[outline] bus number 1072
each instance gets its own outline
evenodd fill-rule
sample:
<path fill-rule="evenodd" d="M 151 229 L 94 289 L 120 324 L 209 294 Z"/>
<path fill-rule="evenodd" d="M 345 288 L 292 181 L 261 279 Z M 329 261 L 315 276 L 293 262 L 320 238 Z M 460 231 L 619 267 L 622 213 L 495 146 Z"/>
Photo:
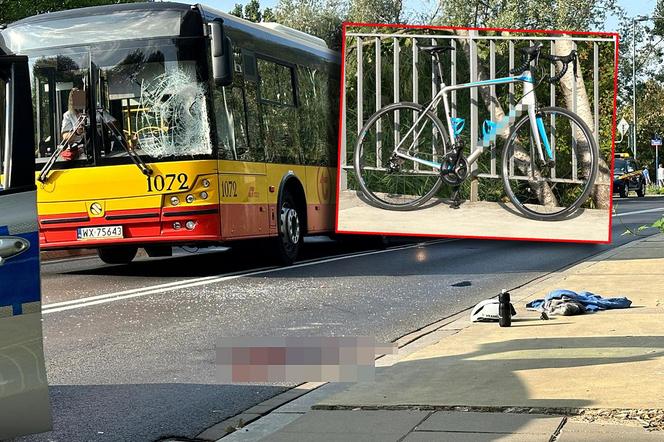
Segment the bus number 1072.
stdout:
<path fill-rule="evenodd" d="M 187 190 L 188 176 L 184 173 L 177 174 L 171 174 L 161 175 L 147 176 L 147 192 L 153 192 L 155 191 L 160 192 L 166 190 L 166 191 L 177 190 Z"/>

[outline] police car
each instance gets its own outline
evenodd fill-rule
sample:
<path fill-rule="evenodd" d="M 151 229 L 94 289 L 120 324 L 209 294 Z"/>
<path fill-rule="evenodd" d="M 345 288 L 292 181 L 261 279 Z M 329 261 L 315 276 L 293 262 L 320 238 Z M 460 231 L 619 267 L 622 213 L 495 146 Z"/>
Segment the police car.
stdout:
<path fill-rule="evenodd" d="M 34 178 L 34 134 L 31 102 L 30 81 L 27 58 L 10 54 L 0 39 L 0 94 L 4 94 L 0 102 L 0 440 L 10 439 L 17 436 L 50 430 L 52 425 L 42 341 L 39 247 L 36 206 L 36 188 Z"/>
<path fill-rule="evenodd" d="M 615 154 L 614 164 L 613 193 L 619 193 L 622 198 L 627 198 L 630 191 L 635 191 L 638 197 L 644 197 L 646 190 L 646 184 L 642 169 L 638 168 L 635 160 L 629 157 L 629 154 Z"/>

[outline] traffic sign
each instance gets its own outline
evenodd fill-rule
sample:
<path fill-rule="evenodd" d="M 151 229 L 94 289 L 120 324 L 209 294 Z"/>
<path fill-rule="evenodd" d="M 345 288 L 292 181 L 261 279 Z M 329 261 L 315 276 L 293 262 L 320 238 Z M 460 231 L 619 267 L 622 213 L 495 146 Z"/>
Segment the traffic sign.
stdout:
<path fill-rule="evenodd" d="M 655 147 L 657 146 L 661 146 L 662 144 L 662 139 L 658 136 L 656 136 L 651 139 L 651 146 Z"/>
<path fill-rule="evenodd" d="M 629 129 L 629 123 L 623 118 L 622 117 L 619 123 L 618 122 L 617 128 L 622 137 L 623 136 L 627 133 L 627 132 Z"/>

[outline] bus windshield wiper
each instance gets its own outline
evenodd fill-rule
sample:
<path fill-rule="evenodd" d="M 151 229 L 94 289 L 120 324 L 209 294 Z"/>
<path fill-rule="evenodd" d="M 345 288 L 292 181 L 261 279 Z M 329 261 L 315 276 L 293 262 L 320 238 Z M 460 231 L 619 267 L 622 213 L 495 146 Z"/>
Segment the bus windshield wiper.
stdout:
<path fill-rule="evenodd" d="M 149 167 L 137 152 L 130 146 L 122 135 L 115 126 L 111 124 L 103 123 L 109 129 L 115 140 L 114 141 L 120 144 L 125 150 L 132 161 L 141 171 L 144 175 L 149 176 L 153 175 L 153 170 Z"/>
<path fill-rule="evenodd" d="M 68 146 L 70 140 L 76 133 L 78 129 L 84 127 L 86 120 L 86 114 L 81 114 L 78 118 L 76 123 L 69 135 L 62 140 L 58 145 L 55 150 L 41 170 L 37 179 L 44 184 L 48 178 L 48 174 L 57 160 L 60 155 Z"/>

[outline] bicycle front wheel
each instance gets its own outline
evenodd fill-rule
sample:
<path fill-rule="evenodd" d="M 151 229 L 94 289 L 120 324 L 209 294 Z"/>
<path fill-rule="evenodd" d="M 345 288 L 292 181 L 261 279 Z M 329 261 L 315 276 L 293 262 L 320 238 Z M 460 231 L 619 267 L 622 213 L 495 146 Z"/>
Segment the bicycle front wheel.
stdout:
<path fill-rule="evenodd" d="M 444 155 L 447 151 L 447 136 L 443 124 L 432 112 L 424 113 L 425 108 L 419 104 L 407 102 L 401 102 L 384 107 L 369 118 L 358 136 L 354 153 L 354 164 L 356 187 L 367 198 L 369 203 L 377 207 L 390 210 L 409 210 L 416 209 L 427 201 L 437 192 L 441 185 L 440 170 L 433 165 L 440 164 Z M 394 156 L 395 146 L 400 146 L 398 151 L 430 163 L 424 164 Z"/>
<path fill-rule="evenodd" d="M 507 195 L 517 210 L 529 218 L 539 220 L 561 220 L 572 214 L 587 201 L 597 176 L 599 151 L 597 144 L 589 127 L 578 115 L 566 109 L 555 107 L 547 107 L 537 111 L 542 123 L 539 130 L 533 133 L 528 115 L 521 119 L 512 129 L 512 133 L 504 149 L 502 163 L 502 177 Z M 547 164 L 541 164 L 534 137 L 539 137 L 545 157 L 548 158 L 546 144 L 548 143 L 554 161 Z"/>

